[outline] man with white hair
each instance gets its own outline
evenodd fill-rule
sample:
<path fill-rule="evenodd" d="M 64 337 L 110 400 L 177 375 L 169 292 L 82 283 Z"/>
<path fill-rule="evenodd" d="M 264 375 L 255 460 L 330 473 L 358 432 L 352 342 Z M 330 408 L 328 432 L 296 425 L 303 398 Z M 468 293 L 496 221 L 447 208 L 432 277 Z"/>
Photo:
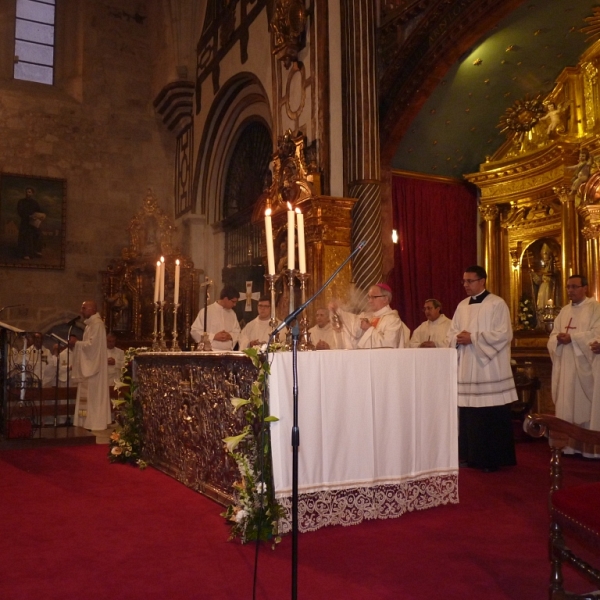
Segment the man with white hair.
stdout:
<path fill-rule="evenodd" d="M 409 329 L 402 322 L 396 310 L 391 309 L 390 304 L 392 297 L 391 287 L 384 283 L 379 283 L 370 287 L 367 296 L 367 310 L 358 315 L 340 309 L 336 303 L 331 303 L 329 308 L 339 317 L 345 348 L 403 348 L 407 346 L 410 333 Z"/>
<path fill-rule="evenodd" d="M 424 304 L 424 311 L 426 319 L 413 333 L 409 344 L 411 348 L 443 348 L 448 347 L 447 333 L 451 323 L 451 320 L 441 313 L 442 306 L 438 299 L 427 299 Z"/>
<path fill-rule="evenodd" d="M 311 342 L 317 350 L 335 349 L 341 347 L 341 340 L 338 340 L 339 334 L 334 330 L 330 321 L 329 310 L 326 308 L 318 308 L 315 315 L 316 325 L 309 329 Z"/>

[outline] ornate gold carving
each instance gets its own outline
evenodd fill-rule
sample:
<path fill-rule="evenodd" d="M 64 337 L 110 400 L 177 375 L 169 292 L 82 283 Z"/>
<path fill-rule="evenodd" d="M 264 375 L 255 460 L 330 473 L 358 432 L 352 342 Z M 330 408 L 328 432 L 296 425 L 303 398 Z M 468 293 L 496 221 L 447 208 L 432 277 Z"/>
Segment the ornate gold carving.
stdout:
<path fill-rule="evenodd" d="M 284 63 L 285 68 L 289 68 L 293 62 L 298 62 L 298 53 L 303 46 L 303 40 L 306 24 L 306 13 L 303 0 L 276 0 L 274 13 L 271 22 L 271 28 L 273 32 L 273 54 Z"/>
<path fill-rule="evenodd" d="M 175 230 L 173 221 L 158 205 L 158 201 L 149 187 L 146 196 L 142 202 L 142 206 L 131 220 L 128 228 L 130 239 L 130 247 L 122 249 L 122 258 L 126 260 L 148 255 L 155 256 L 172 254 L 172 235 Z"/>
<path fill-rule="evenodd" d="M 482 199 L 519 194 L 546 187 L 551 183 L 561 181 L 564 174 L 564 167 L 561 165 L 554 168 L 549 171 L 543 172 L 536 175 L 524 177 L 490 185 L 481 185 L 481 193 Z"/>
<path fill-rule="evenodd" d="M 598 70 L 591 62 L 588 62 L 583 65 L 583 82 L 585 106 L 586 127 L 590 132 L 594 129 L 596 120 L 595 118 L 594 93 L 594 89 L 597 82 Z"/>
<path fill-rule="evenodd" d="M 512 106 L 507 108 L 498 125 L 502 132 L 506 133 L 508 138 L 514 142 L 522 146 L 527 133 L 530 132 L 545 114 L 545 110 L 541 100 L 541 96 L 537 95 L 534 99 L 527 96 L 523 99 L 519 99 L 514 102 Z"/>
<path fill-rule="evenodd" d="M 144 431 L 144 458 L 185 485 L 225 504 L 230 504 L 232 486 L 239 474 L 235 464 L 223 449 L 223 438 L 239 433 L 245 424 L 242 411 L 233 412 L 229 398 L 234 397 L 248 397 L 257 372 L 247 357 L 221 353 L 198 354 L 194 353 L 160 355 L 148 353 L 136 356 L 137 394 L 142 407 L 142 427 Z"/>
<path fill-rule="evenodd" d="M 480 206 L 479 209 L 483 219 L 488 222 L 496 220 L 499 214 L 499 210 L 497 206 L 493 205 L 489 205 L 485 206 Z"/>

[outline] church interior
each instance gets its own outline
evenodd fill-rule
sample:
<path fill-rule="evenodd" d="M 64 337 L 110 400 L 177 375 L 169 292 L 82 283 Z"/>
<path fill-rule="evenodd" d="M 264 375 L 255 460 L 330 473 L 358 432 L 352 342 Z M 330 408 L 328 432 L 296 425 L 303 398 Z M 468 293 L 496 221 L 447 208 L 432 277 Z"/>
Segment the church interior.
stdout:
<path fill-rule="evenodd" d="M 340 298 L 362 302 L 370 286 L 382 281 L 391 288 L 392 306 L 412 332 L 423 320 L 423 301 L 437 297 L 449 319 L 465 295 L 461 282 L 465 266 L 479 264 L 487 270 L 487 289 L 507 303 L 513 330 L 511 357 L 519 398 L 513 410 L 517 419 L 530 412 L 554 414 L 548 339 L 560 308 L 568 304 L 567 279 L 575 273 L 587 276 L 590 296 L 600 301 L 600 8 L 590 0 L 88 0 L 0 0 L 0 326 L 64 337 L 84 301 L 93 300 L 120 349 L 147 347 L 183 354 L 196 348 L 189 330 L 204 302 L 217 300 L 224 285 L 236 286 L 242 296 L 235 311 L 242 325 L 257 316 L 257 298 L 272 291 L 279 320 L 319 289 L 345 260 L 350 260 L 305 313 L 312 326 L 317 308 Z M 270 284 L 265 216 L 270 210 L 276 273 L 285 270 L 287 225 L 291 206 L 304 215 L 307 265 L 300 287 Z M 173 358 L 168 364 L 192 384 L 203 374 Z M 140 376 L 155 385 L 156 363 L 140 360 Z M 162 256 L 165 309 L 157 312 L 157 280 Z M 160 394 L 155 394 L 155 445 L 161 444 Z M 185 432 L 180 481 L 190 480 Z M 7 435 L 8 393 L 3 389 L 2 434 Z M 205 488 L 202 493 L 219 501 L 219 492 Z M 243 368 L 235 385 L 247 384 Z"/>

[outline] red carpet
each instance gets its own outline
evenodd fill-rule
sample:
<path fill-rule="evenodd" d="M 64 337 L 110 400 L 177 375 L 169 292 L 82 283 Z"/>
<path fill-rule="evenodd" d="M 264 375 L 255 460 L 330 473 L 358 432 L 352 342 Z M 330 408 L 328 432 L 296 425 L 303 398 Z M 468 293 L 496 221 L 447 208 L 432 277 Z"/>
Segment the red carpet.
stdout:
<path fill-rule="evenodd" d="M 0 451 L 0 597 L 6 600 L 39 599 L 139 600 L 143 599 L 180 600 L 189 599 L 230 600 L 251 599 L 254 547 L 226 541 L 229 531 L 219 514 L 222 508 L 159 472 L 108 464 L 105 446 Z M 517 444 L 519 466 L 490 474 L 461 468 L 459 486 L 460 504 L 409 514 L 394 520 L 369 522 L 354 527 L 325 529 L 299 537 L 298 598 L 303 600 L 432 599 L 541 600 L 547 598 L 548 565 L 546 503 L 549 451 L 545 441 Z M 288 536 L 274 552 L 265 546 L 260 552 L 258 600 L 290 599 L 291 544 Z M 577 480 L 592 480 L 600 465 L 580 459 L 568 459 L 575 465 Z M 592 588 L 569 569 L 565 576 L 574 592 Z"/>

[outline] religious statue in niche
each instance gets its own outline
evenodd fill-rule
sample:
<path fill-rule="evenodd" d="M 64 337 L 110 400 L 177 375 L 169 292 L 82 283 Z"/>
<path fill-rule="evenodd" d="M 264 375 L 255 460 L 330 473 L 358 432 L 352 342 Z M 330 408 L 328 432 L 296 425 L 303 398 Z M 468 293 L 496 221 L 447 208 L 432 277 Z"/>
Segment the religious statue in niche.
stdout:
<path fill-rule="evenodd" d="M 548 306 L 554 307 L 558 306 L 560 279 L 560 246 L 556 241 L 550 238 L 546 238 L 537 241 L 527 248 L 524 254 L 522 267 L 523 271 L 523 296 L 531 298 L 535 305 L 535 310 L 538 315 Z"/>
<path fill-rule="evenodd" d="M 120 289 L 115 294 L 106 297 L 106 301 L 110 308 L 110 326 L 111 330 L 116 332 L 127 331 L 131 330 L 131 322 L 130 301 L 126 294 L 122 285 Z"/>

